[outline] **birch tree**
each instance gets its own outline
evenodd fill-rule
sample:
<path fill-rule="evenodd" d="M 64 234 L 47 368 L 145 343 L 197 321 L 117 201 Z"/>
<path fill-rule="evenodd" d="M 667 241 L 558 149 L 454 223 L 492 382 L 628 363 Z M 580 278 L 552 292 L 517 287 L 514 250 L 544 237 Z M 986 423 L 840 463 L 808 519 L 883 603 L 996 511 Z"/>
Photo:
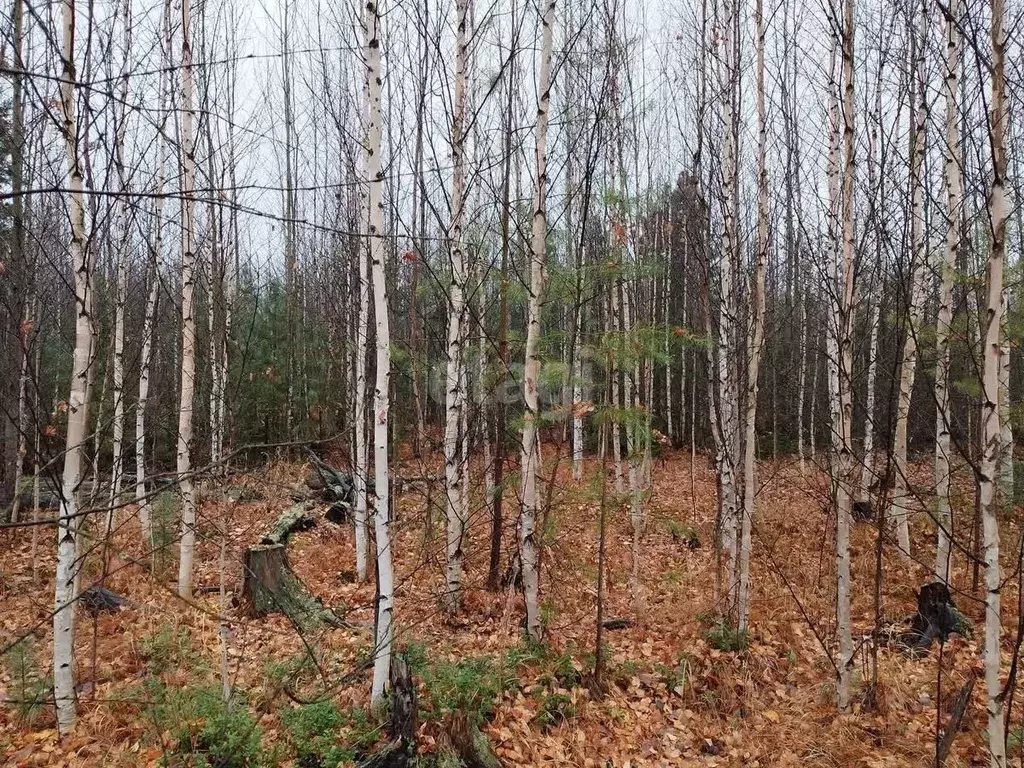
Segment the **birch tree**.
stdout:
<path fill-rule="evenodd" d="M 735 476 L 737 459 L 739 408 L 738 386 L 733 355 L 735 342 L 734 326 L 736 315 L 733 280 L 738 248 L 738 225 L 735 202 L 737 198 L 737 137 L 734 92 L 737 74 L 733 68 L 734 47 L 738 45 L 734 33 L 733 2 L 726 0 L 724 4 L 723 39 L 718 64 L 721 83 L 721 101 L 723 130 L 722 171 L 722 204 L 723 208 L 722 259 L 720 270 L 720 286 L 717 369 L 721 451 L 718 461 L 720 480 L 720 523 L 722 543 L 727 559 L 726 579 L 727 613 L 732 617 L 737 607 L 736 603 L 738 580 L 738 537 L 737 516 L 739 502 Z"/>
<path fill-rule="evenodd" d="M 987 273 L 982 390 L 982 452 L 979 470 L 979 502 L 982 521 L 982 546 L 985 569 L 984 671 L 986 694 L 987 724 L 990 764 L 994 768 L 1004 768 L 1006 761 L 1002 686 L 1000 681 L 1001 591 L 1002 586 L 999 558 L 999 528 L 996 498 L 996 476 L 1000 447 L 999 378 L 1003 351 L 1000 340 L 1006 225 L 1008 219 L 1006 137 L 1009 110 L 1005 97 L 1005 54 L 1006 40 L 1004 0 L 991 0 L 991 29 L 992 61 L 989 127 L 993 170 L 987 211 L 991 229 Z"/>
<path fill-rule="evenodd" d="M 366 400 L 367 390 L 367 360 L 369 339 L 370 279 L 368 271 L 369 227 L 370 218 L 369 201 L 371 179 L 367 162 L 368 154 L 364 153 L 361 159 L 364 177 L 360 186 L 359 215 L 360 236 L 354 248 L 358 291 L 358 311 L 355 333 L 355 391 L 353 400 L 354 458 L 355 462 L 353 476 L 355 542 L 357 579 L 364 582 L 367 578 L 368 540 L 368 464 Z M 369 146 L 369 98 L 370 88 L 368 63 L 364 62 L 365 69 L 362 83 L 360 111 L 363 146 Z M 363 10 L 362 25 L 369 25 L 364 15 L 369 12 L 367 5 Z"/>
<path fill-rule="evenodd" d="M 182 0 L 181 52 L 182 66 L 180 121 L 182 178 L 181 307 L 182 328 L 179 415 L 177 439 L 177 474 L 182 497 L 182 512 L 178 580 L 177 590 L 181 597 L 192 598 L 193 561 L 196 539 L 197 497 L 191 474 L 191 446 L 195 392 L 196 353 L 195 282 L 197 262 L 195 250 L 195 201 L 194 197 L 196 165 L 195 152 L 192 55 L 190 31 L 190 0 Z"/>
<path fill-rule="evenodd" d="M 855 140 L 854 27 L 854 0 L 845 0 L 842 43 L 843 67 L 843 131 L 844 157 L 842 210 L 843 216 L 843 247 L 840 273 L 842 290 L 841 294 L 838 385 L 839 389 L 839 479 L 836 489 L 836 535 L 837 565 L 838 705 L 840 712 L 850 712 L 853 653 L 850 596 L 851 586 L 850 528 L 851 524 L 853 460 L 852 443 L 853 396 L 852 362 L 853 358 L 854 274 L 855 231 L 854 224 Z"/>
<path fill-rule="evenodd" d="M 738 604 L 738 629 L 742 631 L 747 629 L 749 609 L 749 567 L 751 544 L 751 532 L 755 511 L 756 478 L 755 473 L 757 400 L 758 396 L 758 378 L 763 340 L 765 305 L 765 271 L 769 247 L 768 236 L 768 174 L 766 164 L 766 120 L 764 70 L 764 52 L 765 36 L 763 14 L 763 0 L 755 0 L 755 33 L 757 49 L 757 90 L 756 94 L 758 125 L 757 166 L 757 235 L 752 324 L 748 354 L 748 375 L 745 426 L 743 479 L 744 499 L 741 523 Z"/>
<path fill-rule="evenodd" d="M 551 74 L 555 12 L 555 0 L 546 0 L 542 15 L 542 39 L 537 86 L 537 105 L 534 190 L 530 252 L 530 282 L 528 305 L 524 381 L 524 396 L 526 407 L 522 432 L 522 512 L 519 525 L 519 532 L 524 594 L 526 607 L 526 632 L 532 640 L 540 640 L 542 635 L 539 596 L 539 544 L 536 526 L 540 503 L 538 486 L 541 473 L 538 438 L 538 424 L 540 417 L 539 394 L 541 302 L 544 288 L 547 228 L 547 138 L 550 104 Z"/>
<path fill-rule="evenodd" d="M 92 268 L 85 242 L 84 178 L 79 149 L 76 113 L 76 49 L 75 0 L 62 0 L 63 66 L 60 84 L 60 112 L 68 166 L 67 177 L 71 227 L 71 256 L 74 279 L 75 342 L 69 398 L 66 443 L 57 529 L 57 558 L 53 620 L 53 686 L 58 728 L 61 733 L 67 734 L 75 725 L 76 709 L 74 667 L 75 581 L 79 566 L 76 555 L 79 524 L 78 493 L 81 482 L 88 423 L 88 407 L 87 388 L 92 349 L 93 319 L 91 312 Z"/>
<path fill-rule="evenodd" d="M 151 504 L 146 488 L 146 465 L 145 454 L 147 431 L 147 421 L 153 345 L 155 335 L 161 265 L 163 257 L 164 219 L 164 188 L 166 180 L 167 148 L 167 105 L 170 99 L 170 75 L 172 40 L 171 0 L 165 0 L 162 13 L 161 33 L 164 50 L 162 58 L 165 65 L 158 77 L 158 103 L 163 116 L 156 138 L 157 167 L 152 216 L 152 241 L 147 272 L 149 289 L 144 312 L 142 346 L 140 354 L 135 444 L 136 466 L 136 496 L 143 544 L 152 546 Z"/>
<path fill-rule="evenodd" d="M 908 325 L 899 364 L 899 387 L 893 449 L 894 486 L 889 515 L 896 528 L 898 546 L 904 559 L 910 558 L 909 508 L 910 500 L 907 487 L 907 429 L 916 370 L 918 339 L 921 330 L 926 252 L 924 228 L 924 163 L 926 147 L 926 128 L 928 109 L 925 67 L 927 33 L 929 16 L 927 2 L 922 0 L 917 32 L 911 34 L 912 91 L 910 116 L 911 128 L 909 135 L 911 216 L 911 237 L 910 280 L 907 315 Z"/>
<path fill-rule="evenodd" d="M 948 583 L 951 561 L 950 446 L 949 390 L 950 354 L 949 340 L 953 316 L 952 293 L 960 246 L 961 204 L 963 193 L 962 165 L 959 133 L 958 76 L 960 64 L 960 36 L 958 25 L 961 12 L 959 0 L 950 0 L 946 22 L 946 47 L 944 89 L 946 112 L 945 118 L 944 173 L 946 192 L 946 229 L 944 258 L 941 264 L 938 316 L 936 326 L 936 371 L 935 376 L 936 418 L 935 475 L 937 540 L 934 574 L 937 580 Z"/>
<path fill-rule="evenodd" d="M 468 25 L 472 0 L 457 0 L 456 5 L 456 45 L 452 135 L 452 214 L 450 234 L 450 264 L 451 274 L 448 334 L 448 357 L 446 375 L 446 414 L 444 440 L 444 456 L 447 506 L 446 511 L 447 528 L 445 601 L 448 611 L 458 610 L 463 564 L 466 520 L 463 498 L 464 466 L 469 457 L 460 452 L 460 433 L 464 418 L 465 401 L 463 353 L 467 279 L 468 274 L 463 233 L 466 201 L 465 148 L 466 135 L 465 124 L 468 77 Z"/>
<path fill-rule="evenodd" d="M 114 163 L 119 196 L 115 202 L 116 210 L 115 245 L 116 253 L 115 322 L 113 360 L 113 389 L 114 399 L 112 479 L 107 518 L 106 532 L 108 537 L 114 529 L 116 504 L 122 490 L 125 419 L 124 359 L 125 355 L 125 308 L 128 286 L 128 245 L 130 241 L 128 196 L 129 188 L 124 152 L 129 104 L 129 80 L 132 33 L 131 0 L 122 0 L 123 58 L 119 75 L 119 104 L 115 105 Z"/>
<path fill-rule="evenodd" d="M 999 381 L 1000 449 L 997 470 L 997 485 L 1004 504 L 1011 505 L 1014 501 L 1014 478 L 1013 437 L 1011 411 L 1011 351 L 1008 324 L 1011 296 L 1011 288 L 1003 286 L 1000 321 L 1001 333 L 1001 351 Z"/>
<path fill-rule="evenodd" d="M 368 0 L 366 6 L 365 53 L 366 79 L 368 86 L 368 109 L 366 153 L 365 161 L 368 181 L 368 239 L 373 292 L 376 344 L 376 374 L 373 411 L 375 488 L 374 525 L 378 577 L 375 638 L 375 650 L 371 696 L 372 707 L 379 708 L 383 703 L 385 689 L 389 679 L 393 638 L 394 580 L 390 542 L 390 492 L 389 488 L 388 435 L 390 398 L 390 333 L 384 259 L 384 242 L 381 98 L 383 75 L 381 61 L 380 16 L 379 6 L 375 0 Z"/>

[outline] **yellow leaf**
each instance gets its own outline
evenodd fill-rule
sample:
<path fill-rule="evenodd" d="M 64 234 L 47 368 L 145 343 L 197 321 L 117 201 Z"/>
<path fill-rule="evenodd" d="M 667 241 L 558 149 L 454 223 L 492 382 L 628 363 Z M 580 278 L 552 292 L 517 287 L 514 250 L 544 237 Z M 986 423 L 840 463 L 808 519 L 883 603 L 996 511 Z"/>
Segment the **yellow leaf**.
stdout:
<path fill-rule="evenodd" d="M 773 723 L 779 723 L 780 719 L 779 713 L 773 710 L 767 710 L 763 712 L 764 717 Z"/>

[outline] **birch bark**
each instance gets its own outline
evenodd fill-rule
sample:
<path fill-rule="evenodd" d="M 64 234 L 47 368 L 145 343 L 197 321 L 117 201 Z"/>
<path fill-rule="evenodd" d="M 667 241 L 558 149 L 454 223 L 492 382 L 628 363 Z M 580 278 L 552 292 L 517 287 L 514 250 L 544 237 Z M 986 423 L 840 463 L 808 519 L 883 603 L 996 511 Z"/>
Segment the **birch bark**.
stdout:
<path fill-rule="evenodd" d="M 553 35 L 555 20 L 555 0 L 546 0 L 541 21 L 543 30 L 537 88 L 537 112 L 532 226 L 530 256 L 530 284 L 524 384 L 526 408 L 522 433 L 523 505 L 519 531 L 526 613 L 526 629 L 530 639 L 539 640 L 542 635 L 539 598 L 539 543 L 537 539 L 536 522 L 539 505 L 538 483 L 541 471 L 537 435 L 540 412 L 538 384 L 540 364 L 539 349 L 541 303 L 544 286 L 546 253 L 547 219 L 546 189 L 547 185 L 547 135 L 549 118 Z"/>
<path fill-rule="evenodd" d="M 74 274 L 75 339 L 71 383 L 68 401 L 68 420 L 60 506 L 57 523 L 57 557 L 53 622 L 53 681 L 58 729 L 64 735 L 75 726 L 76 706 L 73 648 L 74 644 L 75 580 L 78 569 L 76 551 L 79 523 L 77 503 L 88 423 L 88 400 L 86 396 L 92 347 L 93 321 L 91 313 L 92 267 L 85 246 L 85 215 L 82 166 L 80 160 L 76 114 L 75 19 L 75 0 L 62 0 L 63 49 L 63 66 L 60 87 L 62 126 L 68 165 L 68 178 L 71 231 L 71 255 Z"/>
<path fill-rule="evenodd" d="M 179 416 L 177 440 L 177 471 L 182 498 L 182 514 L 178 581 L 177 590 L 181 597 L 192 598 L 193 562 L 196 539 L 197 498 L 191 476 L 191 446 L 195 385 L 196 361 L 195 277 L 197 262 L 195 250 L 195 153 L 192 56 L 190 29 L 190 0 L 182 0 L 182 73 L 181 96 L 182 228 L 181 301 L 182 329 Z"/>
<path fill-rule="evenodd" d="M 382 141 L 381 102 L 382 74 L 379 6 L 375 0 L 368 0 L 366 7 L 365 53 L 368 90 L 368 112 L 366 158 L 369 218 L 368 229 L 370 268 L 372 278 L 376 340 L 376 372 L 373 415 L 375 488 L 374 521 L 378 581 L 377 590 L 378 594 L 371 704 L 376 709 L 383 704 L 385 690 L 388 684 L 393 640 L 394 580 L 390 542 L 388 429 L 390 397 L 390 335 L 384 259 Z"/>
<path fill-rule="evenodd" d="M 948 583 L 951 561 L 950 442 L 949 407 L 950 338 L 952 319 L 952 292 L 960 246 L 961 202 L 963 195 L 962 167 L 959 132 L 958 75 L 960 63 L 959 35 L 960 0 L 950 0 L 946 25 L 946 69 L 944 81 L 946 108 L 945 175 L 946 197 L 946 232 L 944 258 L 940 269 L 939 308 L 936 326 L 936 371 L 935 375 L 936 419 L 936 439 L 934 469 L 936 493 L 937 543 L 934 573 L 937 580 Z"/>
<path fill-rule="evenodd" d="M 1008 213 L 1007 190 L 1007 165 L 1005 135 L 1009 112 L 1005 97 L 1005 52 L 1006 40 L 1004 0 L 991 0 L 992 71 L 989 128 L 992 153 L 993 174 L 988 199 L 988 216 L 991 223 L 991 244 L 988 261 L 984 329 L 982 396 L 982 451 L 979 474 L 980 510 L 982 521 L 982 546 L 985 565 L 985 603 L 984 664 L 990 764 L 993 768 L 1004 768 L 1006 763 L 1002 685 L 1000 679 L 1001 597 L 1001 576 L 999 560 L 999 529 L 996 496 L 996 475 L 1000 446 L 999 380 L 1002 352 L 1000 332 L 1006 228 Z"/>

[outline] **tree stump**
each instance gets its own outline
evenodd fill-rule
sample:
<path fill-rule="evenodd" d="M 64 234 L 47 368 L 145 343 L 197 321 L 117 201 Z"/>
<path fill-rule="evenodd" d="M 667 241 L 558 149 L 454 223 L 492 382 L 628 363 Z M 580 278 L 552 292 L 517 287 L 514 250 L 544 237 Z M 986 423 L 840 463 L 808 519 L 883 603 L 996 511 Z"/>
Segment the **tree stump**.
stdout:
<path fill-rule="evenodd" d="M 456 710 L 452 714 L 448 727 L 448 735 L 454 750 L 463 766 L 467 768 L 501 768 L 501 763 L 494 754 L 488 737 L 463 710 Z"/>
<path fill-rule="evenodd" d="M 392 657 L 390 673 L 390 710 L 386 730 L 390 740 L 359 764 L 359 768 L 409 768 L 416 763 L 416 737 L 418 713 L 416 689 L 409 666 L 401 656 L 397 655 Z"/>
<path fill-rule="evenodd" d="M 970 635 L 971 629 L 969 620 L 958 610 L 946 585 L 941 582 L 933 582 L 923 586 L 918 595 L 918 611 L 911 617 L 909 630 L 901 634 L 900 641 L 912 650 L 923 651 L 931 646 L 932 641 L 937 637 L 944 643 L 953 632 L 966 636 Z"/>
<path fill-rule="evenodd" d="M 88 613 L 94 617 L 103 612 L 116 612 L 123 606 L 130 606 L 134 605 L 128 599 L 102 586 L 90 586 L 82 592 L 79 598 Z"/>
<path fill-rule="evenodd" d="M 308 514 L 308 505 L 302 502 L 286 510 L 260 544 L 247 548 L 243 560 L 242 601 L 252 616 L 265 616 L 277 613 L 284 614 L 300 628 L 307 629 L 323 623 L 333 626 L 343 626 L 344 622 L 309 594 L 301 579 L 293 572 L 288 559 L 286 544 L 293 531 L 308 528 L 315 524 L 314 518 Z"/>

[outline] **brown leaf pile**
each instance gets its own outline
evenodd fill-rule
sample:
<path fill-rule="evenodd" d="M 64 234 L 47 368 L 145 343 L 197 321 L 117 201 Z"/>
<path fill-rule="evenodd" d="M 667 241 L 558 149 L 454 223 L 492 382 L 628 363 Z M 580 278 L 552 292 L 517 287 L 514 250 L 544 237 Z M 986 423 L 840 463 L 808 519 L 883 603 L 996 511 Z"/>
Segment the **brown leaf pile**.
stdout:
<path fill-rule="evenodd" d="M 855 634 L 861 640 L 856 682 L 861 695 L 854 715 L 836 715 L 833 680 L 835 561 L 825 475 L 781 462 L 762 463 L 752 571 L 752 626 L 748 650 L 735 654 L 712 647 L 705 632 L 715 612 L 714 477 L 704 458 L 672 453 L 654 472 L 637 594 L 631 592 L 631 529 L 624 499 L 614 500 L 609 516 L 605 617 L 631 618 L 629 627 L 604 632 L 608 651 L 606 695 L 596 699 L 585 682 L 593 660 L 596 598 L 597 524 L 600 490 L 592 478 L 576 484 L 561 461 L 544 527 L 542 590 L 549 646 L 584 672 L 583 681 L 564 685 L 540 662 L 519 667 L 519 683 L 500 695 L 493 720 L 484 727 L 500 759 L 507 766 L 916 766 L 933 764 L 936 727 L 945 723 L 955 691 L 980 664 L 981 608 L 966 558 L 958 552 L 954 581 L 958 605 L 977 625 L 975 640 L 955 637 L 943 648 L 941 704 L 937 684 L 939 645 L 918 659 L 880 642 L 873 668 L 871 631 L 875 625 L 875 528 L 859 524 L 853 533 Z M 267 667 L 314 648 L 321 671 L 302 681 L 346 709 L 367 706 L 370 673 L 357 668 L 372 644 L 368 630 L 321 628 L 302 638 L 284 617 L 250 620 L 237 610 L 241 555 L 287 505 L 288 489 L 305 473 L 303 467 L 279 462 L 222 489 L 210 486 L 202 506 L 196 584 L 205 588 L 190 605 L 173 595 L 174 568 L 153 576 L 130 508 L 122 514 L 106 584 L 135 605 L 96 619 L 79 612 L 76 647 L 81 719 L 74 733 L 60 741 L 49 708 L 26 720 L 9 695 L 17 687 L 8 663 L 0 675 L 0 753 L 10 766 L 158 765 L 168 736 L 149 716 L 142 680 L 156 674 L 169 686 L 219 681 L 221 643 L 218 627 L 220 541 L 226 536 L 230 679 L 260 719 L 266 743 L 280 737 L 279 710 L 289 699 L 268 682 Z M 443 490 L 406 482 L 394 523 L 399 644 L 422 643 L 431 657 L 457 659 L 500 654 L 520 644 L 521 601 L 514 593 L 485 591 L 489 518 L 483 503 L 473 505 L 462 612 L 452 619 L 439 608 L 444 554 Z M 5 558 L 0 575 L 0 642 L 31 634 L 36 664 L 45 671 L 50 654 L 55 532 L 48 526 L 40 534 L 38 582 L 33 582 L 29 530 L 0 533 Z M 328 606 L 343 606 L 352 624 L 372 624 L 374 588 L 351 580 L 355 569 L 352 530 L 322 522 L 289 544 L 291 564 L 310 590 Z M 882 558 L 881 614 L 889 621 L 913 612 L 916 589 L 929 580 L 933 530 L 923 511 L 914 518 L 915 563 L 905 563 L 888 547 Z M 947 766 L 985 764 L 983 686 L 978 684 Z M 147 656 L 146 637 L 187 629 L 188 654 L 155 673 Z M 1007 669 L 1015 638 L 1018 593 L 1015 575 L 1003 591 Z M 537 719 L 544 694 L 560 694 L 572 703 L 565 721 L 546 728 Z M 967 486 L 957 488 L 957 535 L 970 547 L 971 493 Z M 1018 525 L 1006 520 L 1003 531 L 1007 574 L 1013 574 Z M 421 723 L 420 748 L 428 751 L 443 736 L 436 721 Z M 514 545 L 515 491 L 506 493 L 506 549 Z M 99 552 L 89 558 L 84 585 L 101 575 Z M 689 526 L 702 545 L 685 546 L 678 533 Z M 406 477 L 438 471 L 409 463 Z M 238 502 L 242 490 L 255 491 L 263 500 Z"/>

